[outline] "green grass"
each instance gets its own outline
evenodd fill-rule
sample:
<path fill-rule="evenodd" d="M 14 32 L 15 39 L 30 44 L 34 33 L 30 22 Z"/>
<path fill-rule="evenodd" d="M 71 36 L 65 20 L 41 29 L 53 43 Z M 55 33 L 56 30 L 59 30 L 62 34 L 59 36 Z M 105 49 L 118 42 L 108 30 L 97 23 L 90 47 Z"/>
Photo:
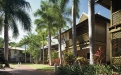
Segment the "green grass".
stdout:
<path fill-rule="evenodd" d="M 10 64 L 10 67 L 13 68 L 18 67 L 18 64 Z"/>
<path fill-rule="evenodd" d="M 34 68 L 38 70 L 49 71 L 54 71 L 54 66 L 45 65 L 41 64 L 21 64 L 24 65 L 29 66 Z M 18 64 L 10 64 L 10 67 L 13 68 L 18 67 Z"/>
<path fill-rule="evenodd" d="M 53 71 L 54 69 L 54 67 L 52 66 L 40 64 L 27 64 L 25 65 L 30 66 L 39 70 L 49 71 Z"/>

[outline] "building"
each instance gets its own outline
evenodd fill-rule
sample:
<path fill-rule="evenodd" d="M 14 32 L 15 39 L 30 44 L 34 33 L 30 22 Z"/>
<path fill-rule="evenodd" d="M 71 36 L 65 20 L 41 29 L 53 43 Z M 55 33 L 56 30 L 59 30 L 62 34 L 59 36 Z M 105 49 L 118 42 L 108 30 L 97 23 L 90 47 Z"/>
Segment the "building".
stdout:
<path fill-rule="evenodd" d="M 25 56 L 24 52 L 25 54 L 25 49 L 18 47 L 9 47 L 8 60 L 10 62 L 14 63 L 19 61 L 24 62 L 25 60 Z M 4 57 L 4 48 L 0 48 L 0 57 Z M 29 60 L 28 59 L 28 61 L 29 61 Z"/>
<path fill-rule="evenodd" d="M 100 47 L 102 48 L 104 56 L 103 62 L 109 62 L 110 54 L 109 50 L 110 51 L 109 47 L 110 49 L 109 45 L 110 41 L 110 35 L 108 29 L 109 29 L 110 21 L 110 20 L 104 17 L 99 14 L 95 14 L 95 33 L 94 31 L 95 41 L 94 39 L 95 46 L 94 44 L 95 48 L 93 52 L 95 53 L 99 48 Z M 90 54 L 89 51 L 89 37 L 88 32 L 89 34 L 88 27 L 88 18 L 87 14 L 83 13 L 81 17 L 80 18 L 79 22 L 76 27 L 76 31 L 77 39 L 76 43 L 77 45 L 77 52 L 78 56 L 83 56 L 89 59 L 90 58 L 89 55 Z M 63 53 L 65 51 L 72 50 L 72 29 L 70 29 L 66 31 L 61 34 L 62 40 L 62 49 Z"/>
<path fill-rule="evenodd" d="M 25 57 L 24 53 L 25 49 L 18 47 L 9 47 L 9 53 L 8 60 L 11 62 L 18 62 L 19 61 L 24 62 L 25 58 Z"/>
<path fill-rule="evenodd" d="M 112 64 L 117 64 L 121 65 L 120 61 L 121 63 L 121 0 L 97 0 L 97 4 L 98 3 L 106 8 L 110 10 L 110 13 L 109 13 L 111 17 L 110 18 L 110 22 L 111 20 L 109 30 L 111 35 L 110 38 L 111 38 L 110 45 L 110 49 L 111 47 L 110 52 L 111 52 L 110 55 L 111 56 L 110 59 Z"/>

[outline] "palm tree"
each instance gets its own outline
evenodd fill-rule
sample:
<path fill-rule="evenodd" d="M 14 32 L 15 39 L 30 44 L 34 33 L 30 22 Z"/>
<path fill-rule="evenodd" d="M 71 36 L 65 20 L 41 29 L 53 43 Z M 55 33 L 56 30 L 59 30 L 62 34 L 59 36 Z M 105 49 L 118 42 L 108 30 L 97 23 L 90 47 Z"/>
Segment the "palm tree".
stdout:
<path fill-rule="evenodd" d="M 78 8 L 79 2 L 79 0 L 73 0 L 72 4 L 73 2 L 72 9 L 72 39 L 73 47 L 74 55 L 77 56 L 76 42 L 76 16 L 79 17 L 78 13 L 79 11 L 79 6 Z"/>
<path fill-rule="evenodd" d="M 41 18 L 35 20 L 35 24 L 37 25 L 37 29 L 39 29 L 41 31 L 45 30 L 47 32 L 48 30 L 48 50 L 49 60 L 49 64 L 52 65 L 52 61 L 51 50 L 51 36 L 53 33 L 54 32 L 58 31 L 57 30 L 57 28 L 53 26 L 55 25 L 54 22 L 53 16 L 52 16 L 49 14 L 54 12 L 51 11 L 51 6 L 49 2 L 47 1 L 41 1 L 41 9 L 38 9 L 34 14 L 35 18 L 37 16 Z"/>
<path fill-rule="evenodd" d="M 40 32 L 40 30 L 36 29 L 38 30 L 36 30 L 38 34 L 37 33 L 38 39 L 42 44 L 43 48 L 42 52 L 43 56 L 43 64 L 45 63 L 45 59 L 44 61 L 45 57 L 44 55 L 45 55 L 44 51 L 45 53 L 44 47 L 47 43 L 46 36 L 47 38 L 47 32 L 45 31 Z"/>
<path fill-rule="evenodd" d="M 30 4 L 26 1 L 24 0 L 0 0 L 0 6 L 1 10 L 2 14 L 1 12 L 3 19 L 4 17 L 4 42 L 5 42 L 4 46 L 6 47 L 4 47 L 5 53 L 5 57 L 7 61 L 8 59 L 8 35 L 9 37 L 8 33 L 8 29 L 11 28 L 13 31 L 13 36 L 16 37 L 19 35 L 18 26 L 17 28 L 17 23 L 15 23 L 19 21 L 21 24 L 24 30 L 30 31 L 31 29 L 31 20 L 29 16 L 26 11 L 27 8 L 27 10 L 31 8 Z"/>
<path fill-rule="evenodd" d="M 59 36 L 58 38 L 59 42 L 59 51 L 60 63 L 61 66 L 62 62 L 62 56 L 61 43 L 61 34 L 62 28 L 69 28 L 66 24 L 66 22 L 69 22 L 71 25 L 71 22 L 70 17 L 69 19 L 67 15 L 70 15 L 72 13 L 68 10 L 69 8 L 68 9 L 66 5 L 68 1 L 69 0 L 59 0 L 61 1 L 57 0 L 51 0 L 49 1 L 53 3 L 52 11 L 55 13 L 51 15 L 55 16 L 54 17 L 57 25 Z"/>
<path fill-rule="evenodd" d="M 95 17 L 94 12 L 94 8 L 95 0 L 88 0 L 88 21 L 89 31 L 88 29 L 89 33 L 89 37 L 90 47 L 90 64 L 94 64 L 93 60 L 93 56 L 94 46 L 94 35 L 95 25 L 94 27 L 95 23 L 95 19 L 94 15 Z"/>
<path fill-rule="evenodd" d="M 23 36 L 25 37 L 21 39 L 19 43 L 19 46 L 23 46 L 24 44 L 25 48 L 25 64 L 26 62 L 26 51 L 27 47 L 26 47 L 29 41 L 28 36 Z"/>

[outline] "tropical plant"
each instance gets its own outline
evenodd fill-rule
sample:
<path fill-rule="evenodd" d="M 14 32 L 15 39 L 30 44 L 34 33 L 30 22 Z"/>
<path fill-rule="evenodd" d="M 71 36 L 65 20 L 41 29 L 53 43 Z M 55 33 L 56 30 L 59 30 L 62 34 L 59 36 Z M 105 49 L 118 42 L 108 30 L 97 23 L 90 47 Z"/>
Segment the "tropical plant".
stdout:
<path fill-rule="evenodd" d="M 61 43 L 61 35 L 62 29 L 67 28 L 69 27 L 66 25 L 66 22 L 69 22 L 71 25 L 71 21 L 69 17 L 68 19 L 68 16 L 66 16 L 71 14 L 70 9 L 71 8 L 67 8 L 67 4 L 68 0 L 48 0 L 53 4 L 52 11 L 55 13 L 52 13 L 52 16 L 54 16 L 58 31 L 59 36 L 58 34 L 59 47 L 59 51 L 60 63 L 61 66 L 62 62 L 62 56 Z"/>
<path fill-rule="evenodd" d="M 4 42 L 4 40 L 1 36 L 0 38 L 0 48 L 3 48 Z"/>
<path fill-rule="evenodd" d="M 67 51 L 69 52 L 65 52 L 64 55 L 64 63 L 66 64 L 73 65 L 76 59 L 76 58 L 71 51 Z"/>
<path fill-rule="evenodd" d="M 44 31 L 48 32 L 48 50 L 49 60 L 49 64 L 52 65 L 51 49 L 51 34 L 52 36 L 54 32 L 55 33 L 57 30 L 57 28 L 55 26 L 54 19 L 52 15 L 50 14 L 54 12 L 51 11 L 52 7 L 51 9 L 52 5 L 47 1 L 41 1 L 41 8 L 37 10 L 34 14 L 35 17 L 41 17 L 39 19 L 35 19 L 35 24 L 37 25 L 37 29 L 41 31 L 46 30 Z"/>
<path fill-rule="evenodd" d="M 28 11 L 31 7 L 29 3 L 27 1 L 23 0 L 0 0 L 1 15 L 3 19 L 4 17 L 4 38 L 5 46 L 4 44 L 5 48 L 4 46 L 5 52 L 5 57 L 7 61 L 8 59 L 8 35 L 9 37 L 8 33 L 9 27 L 13 32 L 13 36 L 16 37 L 19 35 L 18 26 L 17 28 L 17 24 L 18 20 L 19 22 L 22 26 L 24 30 L 30 31 L 31 29 L 31 20 L 28 14 L 27 13 L 26 8 Z"/>
<path fill-rule="evenodd" d="M 87 58 L 81 57 L 77 57 L 76 61 L 79 63 L 77 64 L 83 66 L 84 65 L 88 65 L 89 64 L 89 60 Z"/>
<path fill-rule="evenodd" d="M 77 65 L 64 65 L 66 66 L 62 66 L 58 67 L 57 71 L 57 75 L 112 75 L 112 70 L 111 66 L 107 65 L 85 65 L 81 66 Z"/>

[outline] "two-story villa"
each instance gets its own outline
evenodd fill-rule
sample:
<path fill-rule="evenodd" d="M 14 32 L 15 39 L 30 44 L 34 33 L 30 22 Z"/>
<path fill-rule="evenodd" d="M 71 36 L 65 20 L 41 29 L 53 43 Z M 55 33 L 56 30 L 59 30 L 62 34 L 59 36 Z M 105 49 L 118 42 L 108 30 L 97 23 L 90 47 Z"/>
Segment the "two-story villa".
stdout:
<path fill-rule="evenodd" d="M 95 35 L 94 33 L 95 37 L 95 41 L 94 39 L 95 45 L 94 44 L 95 48 L 94 54 L 99 48 L 100 47 L 101 47 L 103 51 L 104 57 L 103 63 L 104 62 L 108 62 L 109 60 L 110 54 L 109 50 L 110 52 L 109 45 L 110 41 L 109 41 L 110 39 L 109 34 L 109 30 L 110 20 L 104 17 L 99 14 L 95 14 Z M 83 56 L 89 59 L 89 37 L 88 32 L 89 34 L 88 29 L 88 18 L 87 14 L 83 13 L 76 27 L 76 31 L 77 39 L 76 43 L 77 45 L 77 52 L 78 56 Z M 72 29 L 70 29 L 66 31 L 61 34 L 62 40 L 62 50 L 63 52 L 68 50 L 72 50 L 73 49 L 72 46 L 73 48 L 72 43 Z"/>

